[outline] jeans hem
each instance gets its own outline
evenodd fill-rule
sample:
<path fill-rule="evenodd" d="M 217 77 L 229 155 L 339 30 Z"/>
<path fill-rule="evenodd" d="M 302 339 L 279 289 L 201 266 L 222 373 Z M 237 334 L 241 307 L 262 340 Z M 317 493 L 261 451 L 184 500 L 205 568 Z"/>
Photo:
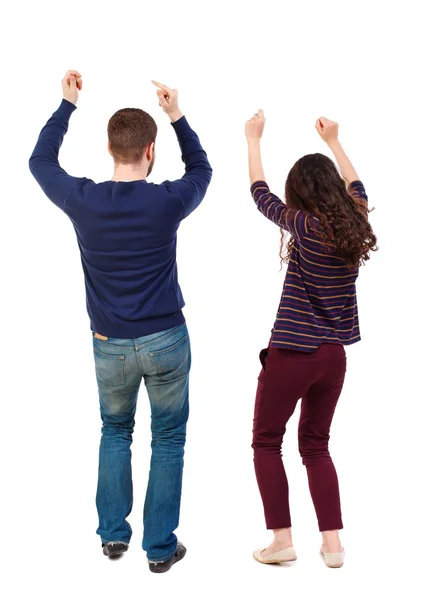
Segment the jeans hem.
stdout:
<path fill-rule="evenodd" d="M 130 540 L 126 541 L 126 540 L 119 539 L 117 540 L 109 540 L 107 541 L 102 538 L 101 537 L 101 542 L 105 545 L 111 542 L 116 543 L 123 543 L 129 546 L 130 542 Z"/>
<path fill-rule="evenodd" d="M 177 548 L 176 546 L 176 550 L 167 556 L 163 558 L 156 559 L 152 559 L 147 556 L 148 562 L 151 563 L 163 563 L 169 560 L 176 555 Z"/>

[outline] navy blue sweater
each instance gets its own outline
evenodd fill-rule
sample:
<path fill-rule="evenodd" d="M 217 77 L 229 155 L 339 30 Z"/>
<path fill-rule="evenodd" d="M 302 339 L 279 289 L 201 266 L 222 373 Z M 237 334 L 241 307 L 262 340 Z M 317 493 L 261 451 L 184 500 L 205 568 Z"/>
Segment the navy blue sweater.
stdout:
<path fill-rule="evenodd" d="M 176 256 L 177 230 L 182 220 L 198 207 L 204 197 L 212 176 L 212 170 L 198 138 L 184 117 L 173 124 L 180 146 L 186 172 L 181 179 L 156 185 L 143 180 L 128 182 L 107 181 L 97 184 L 89 179 L 69 176 L 60 166 L 58 156 L 71 114 L 77 108 L 71 103 L 64 100 L 42 130 L 29 162 L 30 170 L 49 199 L 66 213 L 72 221 L 77 237 L 85 278 L 87 307 L 92 330 L 107 337 L 124 338 L 135 338 L 165 330 L 184 323 L 183 311 L 184 301 L 178 282 Z"/>

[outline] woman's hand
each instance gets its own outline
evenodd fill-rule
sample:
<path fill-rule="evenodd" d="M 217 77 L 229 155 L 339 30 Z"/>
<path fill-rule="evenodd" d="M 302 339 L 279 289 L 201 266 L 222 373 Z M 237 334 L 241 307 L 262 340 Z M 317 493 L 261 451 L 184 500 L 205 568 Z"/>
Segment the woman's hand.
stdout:
<path fill-rule="evenodd" d="M 248 142 L 248 151 L 249 165 L 250 183 L 252 184 L 257 181 L 264 181 L 265 179 L 262 163 L 261 155 L 260 142 L 263 133 L 265 122 L 264 114 L 262 110 L 260 110 L 245 124 L 245 131 Z"/>
<path fill-rule="evenodd" d="M 339 127 L 338 123 L 330 120 L 323 117 L 321 117 L 316 121 L 315 127 L 317 131 L 320 136 L 329 146 L 336 143 L 338 140 L 338 131 Z"/>
<path fill-rule="evenodd" d="M 245 127 L 245 131 L 248 142 L 255 141 L 259 141 L 261 138 L 264 130 L 265 122 L 264 112 L 260 109 L 251 119 L 246 122 Z"/>
<path fill-rule="evenodd" d="M 329 120 L 321 116 L 317 121 L 315 126 L 320 136 L 327 144 L 333 153 L 339 167 L 342 176 L 347 187 L 354 181 L 360 180 L 356 171 L 341 145 L 338 136 L 338 123 Z"/>

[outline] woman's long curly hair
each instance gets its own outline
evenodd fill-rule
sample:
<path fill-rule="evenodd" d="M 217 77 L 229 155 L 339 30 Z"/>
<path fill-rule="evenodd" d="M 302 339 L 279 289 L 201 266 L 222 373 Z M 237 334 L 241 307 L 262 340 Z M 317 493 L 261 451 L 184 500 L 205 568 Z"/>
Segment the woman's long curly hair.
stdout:
<path fill-rule="evenodd" d="M 286 180 L 285 193 L 287 207 L 306 211 L 319 220 L 319 226 L 315 227 L 314 231 L 326 245 L 326 252 L 330 247 L 335 246 L 335 255 L 344 259 L 351 268 L 357 268 L 370 258 L 370 251 L 377 251 L 377 240 L 368 221 L 368 209 L 365 203 L 357 197 L 350 194 L 346 188 L 345 183 L 332 160 L 324 155 L 318 153 L 305 156 L 298 160 L 292 168 Z M 282 237 L 280 255 L 282 262 L 289 262 L 294 242 L 292 237 L 286 246 L 288 251 L 284 252 L 284 233 L 282 229 Z M 312 220 L 308 223 L 312 228 Z"/>

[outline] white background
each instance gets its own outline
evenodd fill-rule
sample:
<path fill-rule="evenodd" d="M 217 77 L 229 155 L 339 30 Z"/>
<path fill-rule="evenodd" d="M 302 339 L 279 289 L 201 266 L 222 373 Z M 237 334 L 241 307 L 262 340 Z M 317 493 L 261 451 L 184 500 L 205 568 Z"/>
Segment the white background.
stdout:
<path fill-rule="evenodd" d="M 395 594 L 416 598 L 420 544 L 420 337 L 420 162 L 420 29 L 416 15 L 417 2 L 164 2 L 120 2 L 111 4 L 90 2 L 22 2 L 8 8 L 3 20 L 1 141 L 2 157 L 2 316 L 1 457 L 3 485 L 1 504 L 2 597 L 55 599 L 119 597 L 192 598 L 260 597 L 369 598 Z M 61 162 L 70 174 L 100 181 L 112 177 L 112 162 L 106 151 L 106 123 L 115 110 L 127 106 L 144 107 L 160 125 L 153 182 L 179 177 L 183 171 L 175 135 L 157 104 L 151 77 L 179 88 L 181 106 L 204 145 L 214 169 L 212 185 L 202 206 L 182 225 L 179 235 L 179 267 L 194 355 L 180 538 L 189 547 L 186 559 L 165 576 L 150 575 L 141 547 L 142 509 L 149 459 L 149 408 L 144 389 L 140 395 L 133 453 L 135 504 L 131 518 L 134 534 L 129 554 L 117 563 L 104 559 L 96 533 L 95 491 L 100 423 L 88 317 L 85 311 L 83 276 L 71 222 L 41 192 L 26 166 L 40 129 L 61 101 L 60 79 L 70 67 L 81 71 L 85 84 L 61 154 Z M 341 139 L 366 186 L 374 211 L 371 218 L 381 249 L 360 273 L 358 293 L 363 341 L 348 350 L 348 378 L 333 425 L 331 449 L 340 478 L 345 527 L 346 567 L 337 571 L 326 569 L 319 557 L 319 533 L 296 443 L 297 412 L 290 423 L 283 450 L 290 483 L 294 538 L 299 560 L 292 567 L 266 567 L 252 561 L 252 550 L 269 542 L 254 474 L 250 444 L 259 350 L 266 345 L 277 309 L 285 271 L 279 273 L 279 230 L 257 212 L 249 193 L 243 122 L 262 106 L 268 119 L 263 146 L 266 177 L 274 192 L 282 195 L 287 171 L 302 154 L 326 150 L 312 126 L 320 114 L 341 122 Z"/>

